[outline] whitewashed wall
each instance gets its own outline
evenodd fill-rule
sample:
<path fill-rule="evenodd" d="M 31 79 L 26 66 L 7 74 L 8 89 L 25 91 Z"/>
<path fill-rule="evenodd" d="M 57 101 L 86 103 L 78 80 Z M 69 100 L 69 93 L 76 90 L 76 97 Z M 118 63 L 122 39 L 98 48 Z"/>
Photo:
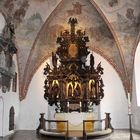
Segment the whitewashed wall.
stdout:
<path fill-rule="evenodd" d="M 12 133 L 14 131 L 9 131 L 9 112 L 11 107 L 13 106 L 14 107 L 15 115 L 15 119 L 14 117 L 15 123 L 15 129 L 16 129 L 18 121 L 19 107 L 19 102 L 18 89 L 18 85 L 17 88 L 17 92 L 12 92 L 12 84 L 11 82 L 11 87 L 9 92 L 3 93 L 2 92 L 0 88 L 0 137 L 5 136 Z M 5 21 L 4 18 L 0 12 L 0 34 L 1 34 L 3 29 L 5 25 Z M 13 58 L 13 60 L 16 66 L 16 72 L 17 70 L 17 66 L 16 55 L 14 55 Z"/>
<path fill-rule="evenodd" d="M 101 61 L 102 66 L 104 69 L 103 79 L 105 87 L 104 88 L 104 97 L 101 102 L 100 109 L 101 113 L 101 117 L 102 119 L 105 118 L 105 112 L 110 113 L 111 113 L 112 122 L 112 126 L 117 129 L 128 128 L 128 115 L 127 101 L 125 96 L 125 92 L 121 81 L 117 73 L 113 67 L 104 59 L 101 56 L 94 53 L 96 65 Z"/>
<path fill-rule="evenodd" d="M 33 78 L 29 87 L 29 89 L 26 98 L 22 101 L 21 101 L 20 105 L 20 109 L 19 124 L 18 128 L 24 130 L 34 130 L 38 127 L 39 123 L 40 112 L 41 113 L 46 113 L 45 119 L 48 115 L 48 104 L 46 100 L 44 98 L 44 87 L 43 89 L 45 77 L 43 74 L 43 70 L 45 66 L 45 63 L 43 63 L 35 74 Z"/>
<path fill-rule="evenodd" d="M 3 136 L 3 129 L 2 131 L 3 123 L 3 113 L 4 115 L 3 110 L 4 112 L 3 105 L 3 99 L 0 95 L 0 136 Z"/>
<path fill-rule="evenodd" d="M 137 101 L 137 105 L 140 106 L 140 85 L 139 87 L 140 79 L 140 54 L 139 56 L 140 52 L 140 42 L 139 42 L 136 52 L 135 57 L 134 68 L 135 74 L 134 72 L 135 79 L 133 79 L 137 82 L 134 83 L 135 85 L 134 89 L 135 88 L 136 88 L 135 95 L 136 93 Z"/>
<path fill-rule="evenodd" d="M 0 88 L 0 137 L 3 136 L 3 113 L 4 115 L 3 111 L 4 113 L 3 105 L 4 103 L 1 90 Z M 0 34 L 1 34 L 5 24 L 5 20 L 1 13 L 0 14 Z"/>
<path fill-rule="evenodd" d="M 132 100 L 132 115 L 133 113 L 132 118 L 132 128 L 137 131 L 140 131 L 140 106 L 138 106 L 137 99 L 136 91 L 135 84 L 134 82 L 133 90 L 132 95 L 133 93 Z"/>
<path fill-rule="evenodd" d="M 18 87 L 18 79 L 17 81 L 17 92 L 13 92 L 12 89 L 12 81 L 11 84 L 10 91 L 5 93 L 2 93 L 1 88 L 0 91 L 0 106 L 1 104 L 0 109 L 0 121 L 3 121 L 1 122 L 0 123 L 0 137 L 8 135 L 12 133 L 13 133 L 13 131 L 9 131 L 9 115 L 10 109 L 13 105 L 15 113 L 14 120 L 16 121 L 14 122 L 15 126 L 15 130 L 16 130 L 18 125 L 19 109 L 19 96 L 18 92 L 19 94 Z M 15 64 L 16 68 L 15 70 L 18 71 L 17 68 L 16 54 L 15 56 L 14 54 L 13 59 L 13 60 Z"/>
<path fill-rule="evenodd" d="M 0 115 L 2 118 L 1 117 L 2 121 L 1 123 L 0 121 L 0 130 L 1 130 L 0 132 L 1 136 L 5 136 L 10 134 L 14 131 L 9 131 L 9 115 L 10 109 L 13 105 L 15 113 L 15 128 L 16 130 L 18 121 L 19 107 L 19 98 L 17 93 L 9 92 L 5 93 L 0 93 L 1 95 L 0 105 L 3 105 L 0 108 L 0 112 L 1 110 L 0 114 L 2 115 Z"/>
<path fill-rule="evenodd" d="M 105 70 L 103 78 L 105 85 L 104 89 L 105 93 L 105 96 L 101 103 L 101 118 L 104 118 L 105 115 L 104 114 L 105 112 L 110 113 L 112 114 L 110 115 L 112 119 L 112 125 L 115 129 L 119 129 L 128 128 L 128 113 L 127 100 L 126 98 L 124 89 L 121 81 L 118 75 L 114 69 L 109 65 L 105 63 L 103 63 L 103 68 L 104 66 Z"/>
<path fill-rule="evenodd" d="M 140 131 L 140 54 L 139 56 L 140 52 L 140 41 L 139 43 L 136 51 L 135 58 L 134 71 L 135 71 L 134 75 L 133 86 L 133 90 L 132 95 L 133 93 L 132 100 L 132 113 L 133 113 L 132 117 L 133 123 L 132 121 L 133 129 L 134 129 L 138 131 Z"/>

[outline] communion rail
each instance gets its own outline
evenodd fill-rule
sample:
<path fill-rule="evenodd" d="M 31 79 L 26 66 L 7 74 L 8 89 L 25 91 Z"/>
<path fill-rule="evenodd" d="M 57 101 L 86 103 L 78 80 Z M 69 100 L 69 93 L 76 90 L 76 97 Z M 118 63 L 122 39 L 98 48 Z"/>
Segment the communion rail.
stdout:
<path fill-rule="evenodd" d="M 87 137 L 96 137 L 103 136 L 109 134 L 113 132 L 113 128 L 111 124 L 111 120 L 109 116 L 109 119 L 107 116 L 105 119 L 97 120 L 83 120 L 83 136 L 84 140 L 87 140 Z M 95 129 L 94 131 L 90 130 L 87 129 L 87 125 L 92 124 L 94 128 L 96 122 L 102 123 L 100 124 L 103 125 L 103 121 L 105 123 L 104 126 L 106 128 L 96 131 Z"/>
<path fill-rule="evenodd" d="M 68 130 L 69 132 L 68 121 L 66 120 L 45 120 L 45 122 L 48 122 L 48 127 L 49 129 L 44 128 L 46 129 L 40 128 L 39 132 L 44 135 L 46 135 L 56 137 L 65 137 L 65 140 L 68 140 Z M 67 128 L 62 131 L 59 130 L 58 132 L 56 129 L 51 129 L 50 127 L 50 123 L 57 123 L 55 124 L 60 123 L 65 123 L 65 125 L 66 123 L 65 128 Z"/>
<path fill-rule="evenodd" d="M 70 135 L 69 133 L 72 132 L 69 129 L 69 124 L 68 120 L 46 120 L 44 117 L 44 113 L 42 113 L 40 119 L 39 118 L 40 123 L 37 129 L 37 133 L 40 134 L 48 136 L 57 137 L 63 137 L 66 139 L 64 140 L 68 140 L 68 139 Z M 98 137 L 110 134 L 113 132 L 113 128 L 111 124 L 111 122 L 110 113 L 104 113 L 106 114 L 106 118 L 101 120 L 83 120 L 83 129 L 80 133 L 84 140 L 87 140 L 87 137 Z M 59 123 L 61 127 L 62 126 L 64 127 L 60 129 L 58 129 L 54 127 L 50 127 L 51 125 L 51 123 L 55 123 L 58 126 Z M 103 126 L 97 129 L 99 130 L 94 129 L 97 122 L 102 124 L 99 126 Z M 46 127 L 46 121 L 48 124 L 47 130 Z M 104 129 L 101 128 L 105 127 L 104 128 Z M 64 125 L 61 125 L 62 124 Z"/>

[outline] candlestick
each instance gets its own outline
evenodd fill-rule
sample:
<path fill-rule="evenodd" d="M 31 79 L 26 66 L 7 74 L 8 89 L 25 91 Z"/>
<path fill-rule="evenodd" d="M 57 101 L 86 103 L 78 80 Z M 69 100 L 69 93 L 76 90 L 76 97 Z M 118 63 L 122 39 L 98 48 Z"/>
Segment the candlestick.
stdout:
<path fill-rule="evenodd" d="M 128 94 L 128 114 L 129 114 L 133 113 L 131 111 L 131 99 L 129 91 Z"/>
<path fill-rule="evenodd" d="M 130 97 L 131 99 L 130 94 L 128 91 L 128 105 L 131 104 L 131 100 Z"/>
<path fill-rule="evenodd" d="M 129 126 L 130 136 L 130 140 L 133 140 L 132 129 L 132 124 L 131 120 L 132 114 L 128 114 L 129 116 Z"/>
<path fill-rule="evenodd" d="M 132 129 L 131 116 L 132 118 L 131 105 L 131 97 L 129 91 L 128 94 L 128 110 L 129 120 L 129 124 L 130 136 L 130 140 L 133 140 Z"/>

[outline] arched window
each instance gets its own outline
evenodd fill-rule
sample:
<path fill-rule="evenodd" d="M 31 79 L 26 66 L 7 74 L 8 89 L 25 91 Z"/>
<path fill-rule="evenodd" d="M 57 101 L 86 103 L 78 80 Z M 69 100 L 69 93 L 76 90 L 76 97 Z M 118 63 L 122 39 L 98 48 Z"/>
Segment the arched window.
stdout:
<path fill-rule="evenodd" d="M 136 91 L 137 105 L 140 106 L 140 41 L 137 47 L 137 49 L 135 55 L 135 61 L 134 65 L 135 71 L 135 79 L 136 87 Z"/>
<path fill-rule="evenodd" d="M 14 111 L 14 107 L 13 106 L 10 108 L 9 117 L 9 131 L 14 130 L 14 113 L 15 115 Z"/>

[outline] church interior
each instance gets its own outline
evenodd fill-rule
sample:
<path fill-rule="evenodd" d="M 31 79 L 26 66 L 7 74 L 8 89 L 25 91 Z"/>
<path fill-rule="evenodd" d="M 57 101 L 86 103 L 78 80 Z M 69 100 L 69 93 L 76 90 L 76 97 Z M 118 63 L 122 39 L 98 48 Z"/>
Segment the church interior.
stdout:
<path fill-rule="evenodd" d="M 86 140 L 90 139 L 107 140 L 140 140 L 140 67 L 139 63 L 140 57 L 140 0 L 46 0 L 0 0 L 0 140 L 44 140 L 81 139 Z"/>

